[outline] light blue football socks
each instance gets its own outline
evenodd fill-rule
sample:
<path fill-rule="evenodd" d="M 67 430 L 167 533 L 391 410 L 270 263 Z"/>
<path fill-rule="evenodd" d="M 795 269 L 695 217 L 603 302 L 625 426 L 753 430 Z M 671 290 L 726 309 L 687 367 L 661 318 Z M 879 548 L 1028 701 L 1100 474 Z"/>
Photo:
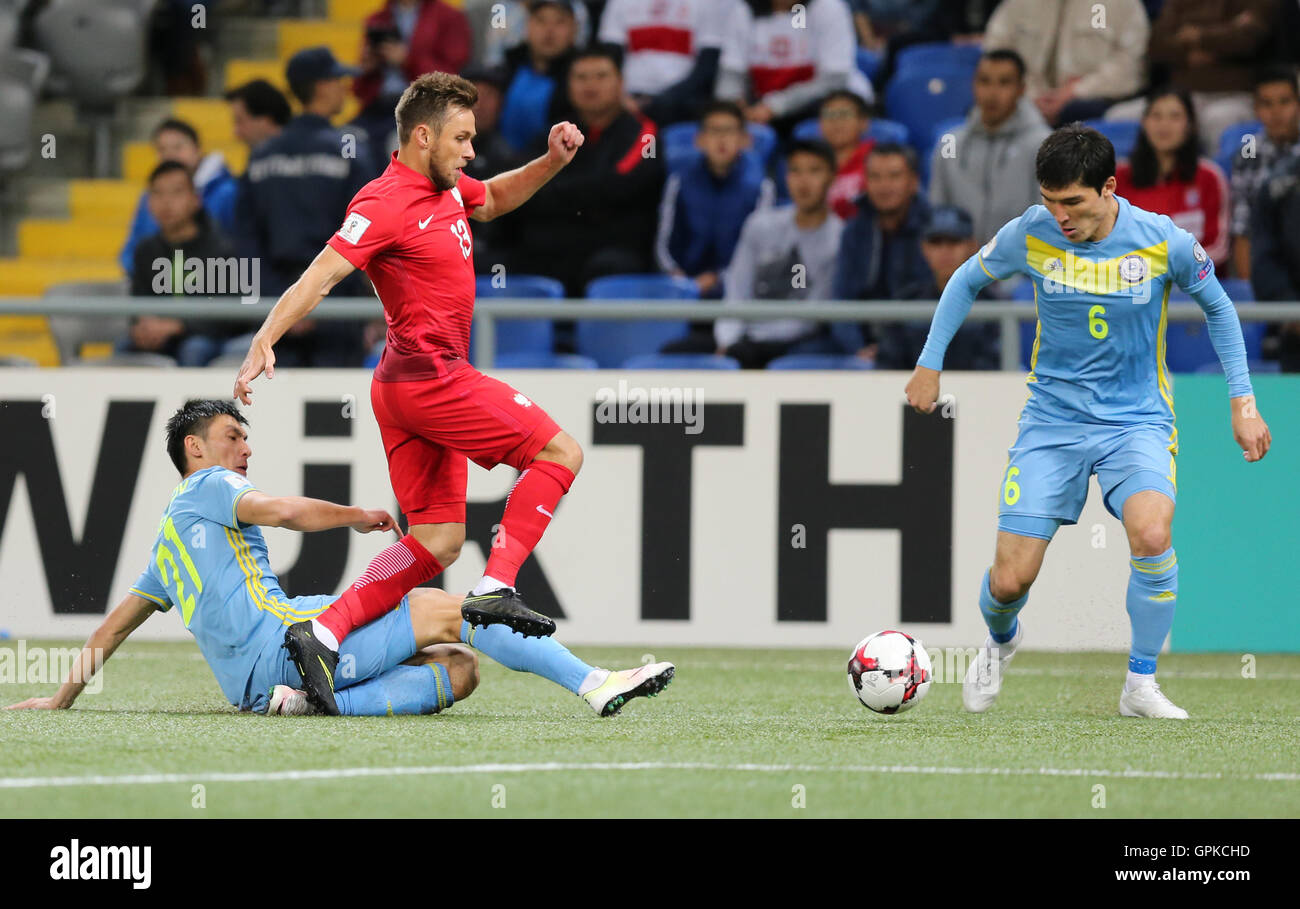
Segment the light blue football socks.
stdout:
<path fill-rule="evenodd" d="M 1000 644 L 1011 641 L 1016 632 L 1018 623 L 1017 615 L 1027 602 L 1028 593 L 1009 603 L 999 603 L 990 592 L 990 571 L 986 570 L 981 583 L 979 602 L 980 609 L 993 641 Z"/>
<path fill-rule="evenodd" d="M 342 715 L 357 716 L 413 715 L 437 713 L 451 706 L 454 698 L 448 670 L 440 663 L 428 663 L 420 666 L 398 665 L 374 678 L 336 691 L 336 702 Z"/>
<path fill-rule="evenodd" d="M 480 651 L 507 668 L 517 671 L 528 672 L 541 676 L 576 694 L 594 668 L 579 659 L 553 637 L 525 637 L 504 625 L 474 626 L 462 620 L 460 635 L 461 641 Z"/>
<path fill-rule="evenodd" d="M 1132 635 L 1129 665 L 1129 673 L 1152 676 L 1155 672 L 1158 655 L 1172 627 L 1176 606 L 1178 586 L 1178 567 L 1175 552 L 1172 547 L 1160 555 L 1130 558 L 1131 572 L 1127 592 L 1127 611 L 1130 618 Z"/>

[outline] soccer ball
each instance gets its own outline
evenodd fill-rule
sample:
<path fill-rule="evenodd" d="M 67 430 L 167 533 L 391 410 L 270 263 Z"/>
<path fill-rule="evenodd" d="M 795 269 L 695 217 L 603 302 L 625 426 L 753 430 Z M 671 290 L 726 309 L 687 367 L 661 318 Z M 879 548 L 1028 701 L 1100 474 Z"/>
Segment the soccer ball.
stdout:
<path fill-rule="evenodd" d="M 933 677 L 932 665 L 929 656 L 920 641 L 900 631 L 886 630 L 868 636 L 854 648 L 847 666 L 848 681 L 855 696 L 864 706 L 877 713 L 892 714 L 908 710 L 917 704 L 929 690 Z"/>

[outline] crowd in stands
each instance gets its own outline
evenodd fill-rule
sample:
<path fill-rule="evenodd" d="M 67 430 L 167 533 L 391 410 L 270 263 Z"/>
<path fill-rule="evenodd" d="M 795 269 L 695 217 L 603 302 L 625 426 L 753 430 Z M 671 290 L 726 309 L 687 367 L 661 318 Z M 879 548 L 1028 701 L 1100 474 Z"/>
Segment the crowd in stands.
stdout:
<path fill-rule="evenodd" d="M 540 275 L 560 282 L 567 297 L 583 298 L 591 281 L 607 275 L 657 273 L 690 280 L 700 300 L 700 318 L 663 352 L 721 354 L 755 369 L 788 354 L 833 353 L 881 368 L 911 368 L 925 338 L 926 323 L 819 323 L 789 319 L 744 322 L 727 316 L 728 303 L 753 300 L 935 300 L 958 265 L 1007 222 L 1040 200 L 1033 168 L 1037 146 L 1055 125 L 1084 119 L 1117 144 L 1119 194 L 1194 233 L 1225 277 L 1243 278 L 1259 300 L 1300 300 L 1300 88 L 1292 65 L 1300 56 L 1300 5 L 1293 0 L 903 0 L 467 0 L 458 8 L 439 0 L 376 0 L 377 10 L 364 24 L 359 68 L 344 66 L 324 47 L 298 52 L 286 76 L 299 111 L 263 80 L 227 92 L 236 135 L 251 148 L 246 172 L 234 177 L 185 122 L 166 120 L 153 133 L 160 163 L 149 178 L 121 256 L 135 294 L 176 293 L 150 266 L 168 256 L 234 253 L 261 259 L 262 295 L 274 298 L 295 279 L 339 226 L 353 193 L 382 170 L 396 146 L 393 106 L 410 79 L 430 70 L 460 72 L 478 87 L 475 178 L 486 179 L 544 153 L 549 125 L 567 118 L 583 129 L 587 142 L 573 162 L 516 213 L 475 228 L 475 266 L 481 275 Z M 188 366 L 238 352 L 252 327 L 141 317 L 121 349 L 165 353 Z M 327 366 L 357 365 L 383 336 L 383 326 L 321 320 L 304 322 L 283 342 L 280 362 Z M 949 349 L 948 369 L 998 368 L 1000 335 L 992 323 L 971 322 Z M 1299 325 L 1272 326 L 1263 355 L 1300 370 Z M 361 105 L 354 122 L 333 127 L 350 91 Z M 555 353 L 573 352 L 572 326 L 556 326 Z M 369 293 L 359 271 L 334 296 Z M 986 293 L 1009 298 L 1014 289 L 994 284 Z"/>

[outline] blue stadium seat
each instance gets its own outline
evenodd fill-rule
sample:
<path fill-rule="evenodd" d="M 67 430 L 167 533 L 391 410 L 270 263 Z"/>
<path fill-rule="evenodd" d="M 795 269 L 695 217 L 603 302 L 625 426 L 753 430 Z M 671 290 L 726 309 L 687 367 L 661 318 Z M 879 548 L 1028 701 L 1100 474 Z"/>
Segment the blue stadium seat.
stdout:
<path fill-rule="evenodd" d="M 600 365 L 592 358 L 574 354 L 536 353 L 519 353 L 503 354 L 496 358 L 493 369 L 597 369 Z"/>
<path fill-rule="evenodd" d="M 1029 317 L 1020 321 L 1019 326 L 1019 339 L 1020 365 L 1023 370 L 1029 371 L 1033 345 L 1037 330 L 1037 324 L 1032 312 L 1027 312 Z M 1012 290 L 1011 300 L 1018 302 L 1033 304 L 1035 299 L 1033 282 L 1027 279 L 1021 279 L 1016 282 Z"/>
<path fill-rule="evenodd" d="M 1220 282 L 1225 291 L 1234 303 L 1255 302 L 1255 298 L 1252 285 L 1248 279 L 1236 278 L 1221 278 Z"/>
<path fill-rule="evenodd" d="M 687 320 L 582 320 L 577 323 L 576 340 L 579 353 L 594 358 L 602 368 L 618 368 L 635 355 L 655 353 L 665 344 L 678 339 L 688 332 Z M 659 274 L 636 275 L 617 275 L 596 279 L 586 286 L 587 299 L 614 300 L 698 300 L 698 287 L 689 279 Z"/>
<path fill-rule="evenodd" d="M 926 42 L 909 45 L 899 50 L 895 58 L 895 73 L 913 72 L 919 70 L 927 71 L 936 66 L 956 66 L 968 69 L 972 75 L 983 51 L 979 45 L 971 44 L 958 45 L 945 42 Z"/>
<path fill-rule="evenodd" d="M 967 121 L 965 116 L 944 119 L 934 123 L 929 144 L 925 150 L 918 155 L 918 161 L 922 185 L 928 186 L 934 151 L 944 135 L 955 132 Z"/>
<path fill-rule="evenodd" d="M 868 80 L 873 82 L 883 62 L 881 54 L 866 48 L 859 47 L 856 52 L 856 62 L 858 68 Z"/>
<path fill-rule="evenodd" d="M 649 370 L 736 370 L 741 368 L 738 361 L 730 357 L 713 354 L 660 354 L 656 353 L 633 356 L 622 364 L 622 368 L 632 370 L 642 369 Z"/>
<path fill-rule="evenodd" d="M 1204 370 L 1214 371 L 1211 367 L 1217 367 L 1219 362 L 1211 341 L 1208 325 L 1200 319 L 1189 322 L 1170 322 L 1167 327 L 1166 338 L 1166 364 L 1171 372 L 1180 373 L 1196 372 Z M 1261 359 L 1262 340 L 1267 326 L 1263 321 L 1242 321 L 1241 326 L 1248 361 L 1256 361 Z M 1190 297 L 1176 289 L 1170 294 L 1170 302 L 1188 302 Z M 1249 306 L 1251 301 L 1245 301 L 1244 305 Z"/>
<path fill-rule="evenodd" d="M 1114 147 L 1117 160 L 1127 158 L 1132 152 L 1136 144 L 1140 127 L 1140 122 L 1135 120 L 1122 120 L 1110 121 L 1102 119 L 1093 119 L 1085 121 L 1085 125 L 1093 128 L 1100 132 L 1109 139 Z"/>
<path fill-rule="evenodd" d="M 1224 130 L 1220 137 L 1219 147 L 1215 156 L 1215 161 L 1223 171 L 1225 176 L 1230 176 L 1234 161 L 1243 149 L 1243 140 L 1246 135 L 1262 136 L 1264 126 L 1258 121 L 1252 120 L 1232 125 Z"/>
<path fill-rule="evenodd" d="M 874 368 L 874 364 L 856 356 L 836 354 L 791 354 L 775 358 L 769 362 L 766 368 L 772 370 L 868 370 Z"/>
<path fill-rule="evenodd" d="M 973 103 L 970 68 L 947 64 L 929 67 L 924 71 L 899 72 L 890 82 L 885 92 L 886 110 L 891 118 L 903 124 L 907 129 L 913 145 L 922 153 L 928 150 L 924 146 L 932 135 L 935 124 L 947 119 L 965 115 Z"/>
<path fill-rule="evenodd" d="M 861 138 L 873 138 L 877 143 L 890 142 L 906 143 L 908 139 L 907 129 L 902 123 L 882 118 L 872 118 Z M 812 117 L 799 122 L 792 132 L 793 138 L 803 140 L 823 139 L 819 118 Z"/>
<path fill-rule="evenodd" d="M 691 121 L 667 126 L 659 133 L 659 150 L 663 156 L 666 169 L 671 173 L 678 171 L 701 154 L 694 144 L 699 125 Z M 753 159 L 764 171 L 777 146 L 777 135 L 769 125 L 753 123 L 748 125 L 752 146 L 744 153 Z"/>
<path fill-rule="evenodd" d="M 548 353 L 553 349 L 554 331 L 551 320 L 535 319 L 502 319 L 495 322 L 496 334 L 495 357 L 510 353 Z M 479 276 L 476 280 L 476 299 L 510 298 L 564 299 L 563 283 L 551 278 L 535 275 L 518 275 L 506 274 L 503 287 L 495 287 L 493 276 Z M 477 358 L 477 319 L 471 328 L 471 362 Z"/>

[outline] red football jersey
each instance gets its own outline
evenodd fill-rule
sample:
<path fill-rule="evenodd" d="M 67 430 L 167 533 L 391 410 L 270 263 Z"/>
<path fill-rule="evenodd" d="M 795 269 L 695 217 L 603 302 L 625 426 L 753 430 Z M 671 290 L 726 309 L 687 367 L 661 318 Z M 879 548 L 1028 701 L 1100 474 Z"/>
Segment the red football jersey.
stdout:
<path fill-rule="evenodd" d="M 352 200 L 342 226 L 327 244 L 368 275 L 383 305 L 388 326 L 386 348 L 374 376 L 382 381 L 412 381 L 438 376 L 443 357 L 467 359 L 475 294 L 472 234 L 468 215 L 485 201 L 485 184 L 463 174 L 454 188 L 439 192 L 429 179 L 398 161 L 395 153 L 385 172 L 362 188 Z"/>

